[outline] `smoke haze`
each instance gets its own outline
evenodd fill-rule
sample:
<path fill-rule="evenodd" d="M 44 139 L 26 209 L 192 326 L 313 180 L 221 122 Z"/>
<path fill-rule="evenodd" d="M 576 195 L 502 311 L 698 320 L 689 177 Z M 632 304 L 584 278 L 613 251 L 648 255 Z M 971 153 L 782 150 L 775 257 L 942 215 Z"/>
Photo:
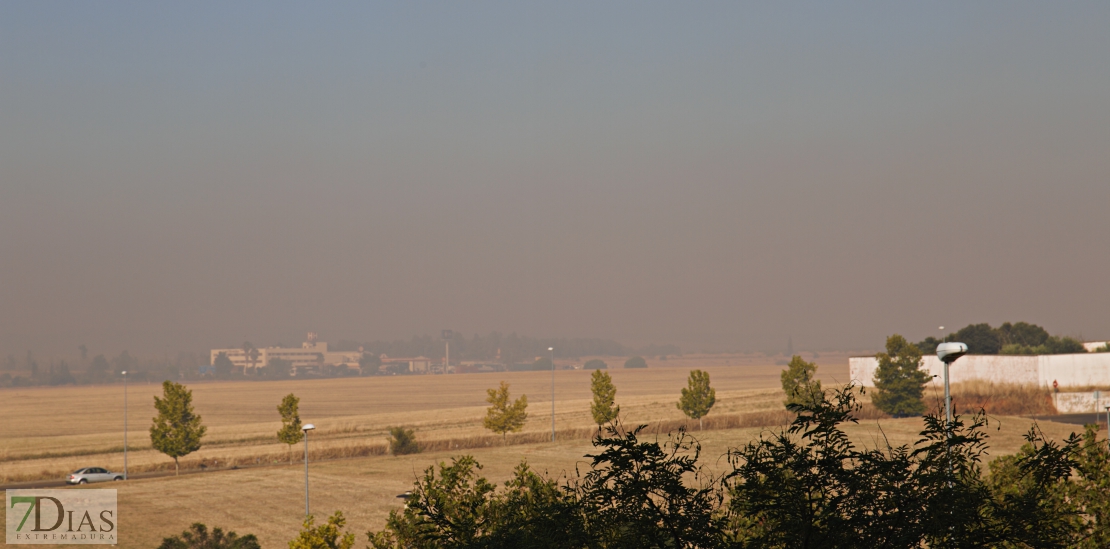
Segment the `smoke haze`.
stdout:
<path fill-rule="evenodd" d="M 916 339 L 975 322 L 1031 321 L 1055 333 L 1093 339 L 1110 338 L 1110 3 L 712 3 L 390 4 L 160 3 L 0 3 L 0 353 L 74 353 L 81 343 L 98 352 L 157 353 L 240 345 L 296 344 L 311 329 L 328 341 L 402 338 L 452 328 L 465 334 L 514 331 L 536 337 L 607 337 L 632 345 L 675 342 L 685 350 L 760 350 L 793 347 L 810 350 L 877 348 L 890 332 Z"/>

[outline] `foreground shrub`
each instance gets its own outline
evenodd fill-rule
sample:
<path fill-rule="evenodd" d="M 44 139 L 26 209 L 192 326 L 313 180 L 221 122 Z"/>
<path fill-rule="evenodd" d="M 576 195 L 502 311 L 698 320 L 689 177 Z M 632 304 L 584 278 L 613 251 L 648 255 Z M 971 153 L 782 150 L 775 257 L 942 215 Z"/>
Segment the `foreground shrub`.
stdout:
<path fill-rule="evenodd" d="M 181 534 L 164 539 L 158 549 L 261 549 L 256 536 L 250 534 L 240 537 L 234 532 L 224 533 L 220 527 L 214 528 L 210 534 L 205 524 L 195 522 L 190 528 Z"/>
<path fill-rule="evenodd" d="M 731 470 L 717 477 L 699 466 L 700 443 L 681 429 L 663 442 L 640 440 L 644 426 L 628 430 L 617 424 L 596 436 L 588 470 L 562 482 L 539 475 L 522 463 L 502 488 L 480 476 L 481 466 L 469 455 L 426 469 L 405 509 L 391 512 L 384 531 L 367 533 L 373 548 L 468 548 L 503 547 L 584 548 L 753 548 L 954 547 L 1105 547 L 1110 529 L 1110 453 L 1090 429 L 1082 442 L 1074 435 L 1062 443 L 1049 442 L 1034 425 L 1020 454 L 992 461 L 990 477 L 983 474 L 981 463 L 986 453 L 988 418 L 982 413 L 948 422 L 935 415 L 925 416 L 919 439 L 911 445 L 856 448 L 841 427 L 856 422 L 860 407 L 850 386 L 821 399 L 789 405 L 795 417 L 790 425 L 725 454 Z"/>
<path fill-rule="evenodd" d="M 420 448 L 415 438 L 414 430 L 408 429 L 401 427 L 390 427 L 389 430 L 390 435 L 389 439 L 389 452 L 394 455 L 402 455 L 418 453 Z"/>
<path fill-rule="evenodd" d="M 351 549 L 354 545 L 355 539 L 354 534 L 341 531 L 346 522 L 342 512 L 338 511 L 326 520 L 326 524 L 315 525 L 313 516 L 308 516 L 303 523 L 303 527 L 297 538 L 289 542 L 289 549 Z"/>

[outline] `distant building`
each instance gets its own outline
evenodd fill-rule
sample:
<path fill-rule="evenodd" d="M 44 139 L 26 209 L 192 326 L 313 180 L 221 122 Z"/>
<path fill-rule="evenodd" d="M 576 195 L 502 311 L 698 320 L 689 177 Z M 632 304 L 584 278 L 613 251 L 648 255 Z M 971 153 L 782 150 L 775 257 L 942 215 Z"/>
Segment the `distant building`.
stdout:
<path fill-rule="evenodd" d="M 432 367 L 432 360 L 428 358 L 421 356 L 413 358 L 391 358 L 383 354 L 380 357 L 383 368 L 385 366 L 404 367 L 409 373 L 428 373 Z"/>
<path fill-rule="evenodd" d="M 314 334 L 310 333 L 307 341 L 298 348 L 270 347 L 255 349 L 258 351 L 257 360 L 253 363 L 253 368 L 265 367 L 272 359 L 278 359 L 290 362 L 294 371 L 321 367 L 325 365 L 342 366 L 361 370 L 359 360 L 361 353 L 357 352 L 329 352 L 325 342 L 317 342 Z M 217 357 L 220 353 L 225 353 L 236 369 L 242 368 L 243 373 L 252 367 L 252 363 L 244 349 L 240 348 L 211 349 L 211 360 L 210 364 L 214 364 Z"/>

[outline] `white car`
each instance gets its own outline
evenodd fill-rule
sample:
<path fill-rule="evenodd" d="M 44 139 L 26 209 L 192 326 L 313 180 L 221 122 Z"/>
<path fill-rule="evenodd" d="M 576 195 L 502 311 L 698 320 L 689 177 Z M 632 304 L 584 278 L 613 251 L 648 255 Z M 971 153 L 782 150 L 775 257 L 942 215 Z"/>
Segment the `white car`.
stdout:
<path fill-rule="evenodd" d="M 96 482 L 111 481 L 122 481 L 125 476 L 121 473 L 114 473 L 104 468 L 96 467 L 87 467 L 75 471 L 68 476 L 67 481 L 68 484 L 84 484 Z"/>

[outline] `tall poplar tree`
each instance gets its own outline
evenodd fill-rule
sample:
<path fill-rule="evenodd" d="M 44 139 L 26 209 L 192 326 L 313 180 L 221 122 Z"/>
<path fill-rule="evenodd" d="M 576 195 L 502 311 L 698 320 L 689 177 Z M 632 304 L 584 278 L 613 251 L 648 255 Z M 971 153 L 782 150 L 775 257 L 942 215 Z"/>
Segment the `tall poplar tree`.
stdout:
<path fill-rule="evenodd" d="M 699 430 L 702 430 L 702 418 L 707 415 L 715 403 L 715 390 L 710 385 L 710 378 L 708 373 L 700 370 L 692 370 L 689 375 L 688 382 L 688 387 L 681 390 L 681 396 L 677 405 L 688 417 L 699 420 Z"/>
<path fill-rule="evenodd" d="M 503 441 L 507 436 L 507 432 L 516 432 L 522 429 L 527 419 L 527 396 L 523 395 L 515 401 L 510 403 L 509 386 L 506 382 L 502 381 L 497 389 L 487 389 L 487 400 L 491 405 L 487 410 L 487 414 L 483 421 L 483 425 L 489 430 L 503 435 Z"/>
<path fill-rule="evenodd" d="M 591 390 L 593 394 L 593 402 L 591 406 L 591 411 L 594 421 L 599 425 L 612 421 L 619 415 L 619 406 L 614 406 L 616 390 L 608 373 L 601 370 L 594 370 L 591 379 Z"/>
<path fill-rule="evenodd" d="M 167 380 L 163 382 L 163 398 L 154 397 L 155 405 L 158 415 L 154 417 L 150 432 L 152 447 L 175 460 L 175 475 L 179 473 L 179 458 L 200 449 L 202 438 L 206 432 L 206 428 L 201 421 L 201 417 L 194 412 L 191 400 L 191 392 L 184 385 Z"/>
<path fill-rule="evenodd" d="M 292 465 L 291 448 L 292 445 L 298 443 L 303 439 L 304 435 L 298 409 L 299 405 L 299 399 L 292 392 L 284 397 L 277 409 L 282 419 L 282 428 L 278 431 L 277 436 L 280 442 L 290 445 L 287 454 Z"/>

